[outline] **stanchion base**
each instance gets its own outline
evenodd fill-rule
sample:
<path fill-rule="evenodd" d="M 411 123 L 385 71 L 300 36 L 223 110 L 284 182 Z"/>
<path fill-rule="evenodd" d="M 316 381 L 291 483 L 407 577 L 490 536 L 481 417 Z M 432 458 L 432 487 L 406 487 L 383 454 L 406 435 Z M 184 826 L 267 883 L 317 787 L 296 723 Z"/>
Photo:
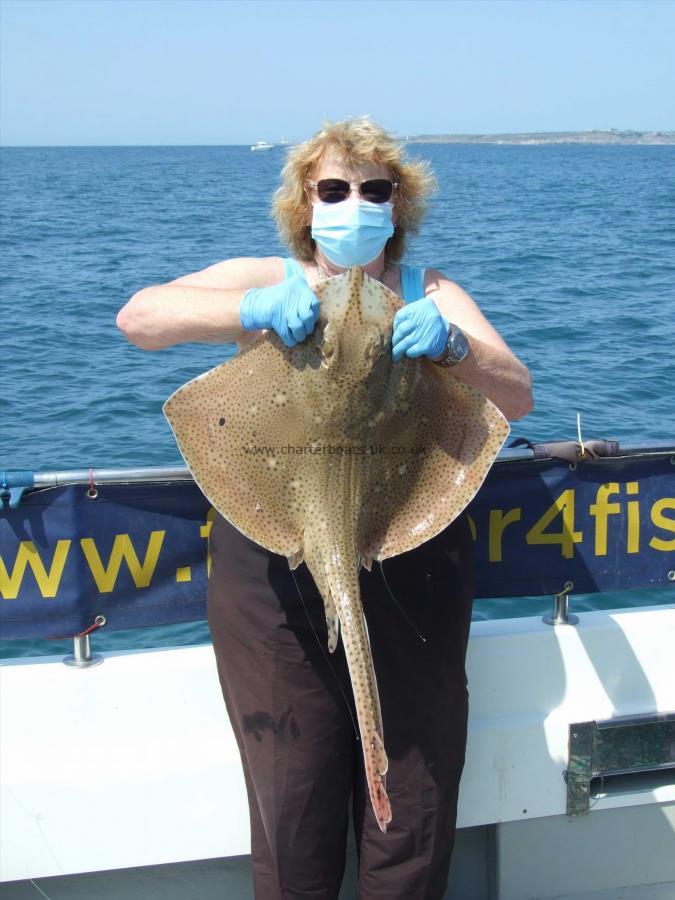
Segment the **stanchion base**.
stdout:
<path fill-rule="evenodd" d="M 72 654 L 63 658 L 63 662 L 66 666 L 80 668 L 85 668 L 99 665 L 104 661 L 104 657 L 99 654 L 92 654 L 90 658 L 86 659 L 78 660 Z"/>
<path fill-rule="evenodd" d="M 568 614 L 566 619 L 557 620 L 552 614 L 545 614 L 542 618 L 543 623 L 554 626 L 563 625 L 577 625 L 580 619 L 574 614 Z"/>

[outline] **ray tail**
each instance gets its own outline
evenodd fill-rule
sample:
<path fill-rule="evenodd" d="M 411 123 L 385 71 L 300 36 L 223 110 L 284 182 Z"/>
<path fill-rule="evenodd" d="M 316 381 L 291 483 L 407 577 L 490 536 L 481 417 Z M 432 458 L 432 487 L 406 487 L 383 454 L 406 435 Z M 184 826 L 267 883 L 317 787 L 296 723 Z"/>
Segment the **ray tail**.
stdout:
<path fill-rule="evenodd" d="M 330 593 L 330 603 L 337 611 L 354 697 L 361 738 L 366 778 L 373 810 L 379 827 L 384 833 L 392 817 L 390 802 L 386 792 L 385 777 L 388 765 L 384 744 L 379 698 L 366 622 L 361 601 L 358 577 L 358 560 L 355 546 L 347 541 L 324 540 L 321 548 L 306 540 L 305 559 L 319 589 Z"/>

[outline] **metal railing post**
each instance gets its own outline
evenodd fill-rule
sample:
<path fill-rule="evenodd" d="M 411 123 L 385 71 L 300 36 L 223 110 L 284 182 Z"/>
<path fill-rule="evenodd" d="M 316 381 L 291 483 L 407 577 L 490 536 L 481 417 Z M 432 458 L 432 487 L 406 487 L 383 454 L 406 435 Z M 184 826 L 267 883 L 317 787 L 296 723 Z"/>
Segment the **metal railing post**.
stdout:
<path fill-rule="evenodd" d="M 80 668 L 86 668 L 96 666 L 102 663 L 104 659 L 102 655 L 91 652 L 90 633 L 92 629 L 103 627 L 106 623 L 106 618 L 100 615 L 96 617 L 93 627 L 82 634 L 73 636 L 73 653 L 64 658 L 63 662 L 66 666 Z"/>
<path fill-rule="evenodd" d="M 578 624 L 579 620 L 577 616 L 568 612 L 569 608 L 568 595 L 575 585 L 570 581 L 566 581 L 561 592 L 554 596 L 554 606 L 552 614 L 546 614 L 541 618 L 545 623 L 553 626 L 564 625 L 574 625 Z"/>

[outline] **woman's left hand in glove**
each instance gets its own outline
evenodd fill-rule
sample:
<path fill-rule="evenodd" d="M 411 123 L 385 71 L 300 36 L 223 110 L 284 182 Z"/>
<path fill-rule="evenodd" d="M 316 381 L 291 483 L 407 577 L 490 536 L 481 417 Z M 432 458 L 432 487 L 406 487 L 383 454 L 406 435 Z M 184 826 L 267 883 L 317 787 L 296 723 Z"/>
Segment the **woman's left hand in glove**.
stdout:
<path fill-rule="evenodd" d="M 448 341 L 449 323 L 441 314 L 432 298 L 425 298 L 407 304 L 396 312 L 393 323 L 392 346 L 392 357 L 395 362 L 400 360 L 404 355 L 412 358 L 421 356 L 438 357 L 444 352 Z"/>

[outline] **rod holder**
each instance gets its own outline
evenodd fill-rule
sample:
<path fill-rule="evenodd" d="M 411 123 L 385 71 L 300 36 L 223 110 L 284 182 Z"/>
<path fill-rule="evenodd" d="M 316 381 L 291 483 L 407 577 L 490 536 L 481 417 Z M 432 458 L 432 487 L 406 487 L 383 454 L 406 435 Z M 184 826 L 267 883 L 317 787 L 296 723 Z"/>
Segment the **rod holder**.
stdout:
<path fill-rule="evenodd" d="M 568 595 L 573 590 L 574 584 L 570 581 L 566 581 L 561 592 L 554 596 L 554 605 L 552 614 L 545 614 L 542 618 L 543 622 L 552 626 L 565 625 L 574 625 L 578 624 L 579 620 L 577 616 L 569 613 Z"/>
<path fill-rule="evenodd" d="M 64 658 L 63 662 L 66 666 L 80 668 L 86 668 L 100 665 L 104 659 L 102 655 L 91 652 L 90 632 L 73 636 L 73 653 Z M 95 627 L 103 627 L 106 623 L 106 619 L 102 616 L 96 616 L 95 623 Z"/>

